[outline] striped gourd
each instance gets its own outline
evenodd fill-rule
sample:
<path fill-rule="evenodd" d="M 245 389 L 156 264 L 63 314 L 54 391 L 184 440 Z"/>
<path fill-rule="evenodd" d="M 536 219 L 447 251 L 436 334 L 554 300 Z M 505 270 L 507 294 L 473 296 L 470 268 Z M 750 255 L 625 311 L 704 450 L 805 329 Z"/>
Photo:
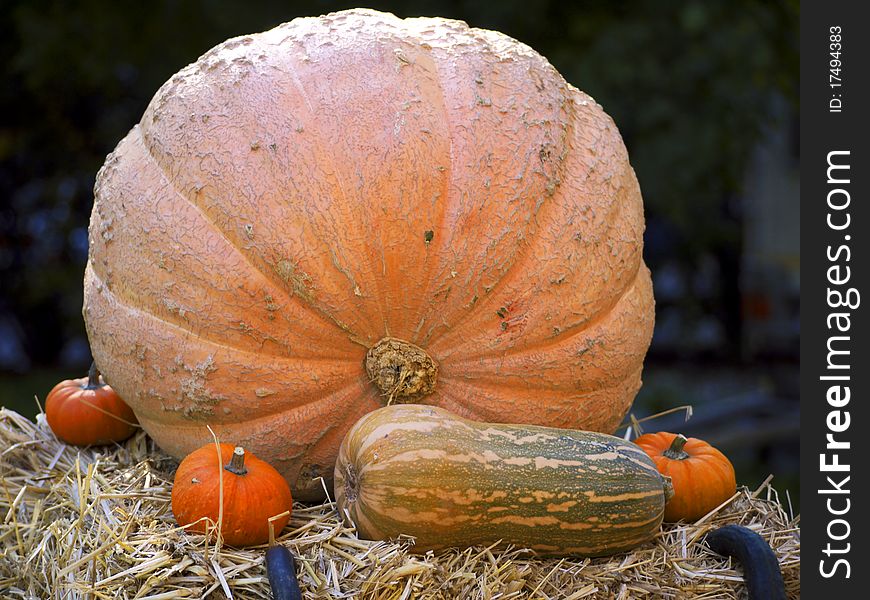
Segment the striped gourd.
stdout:
<path fill-rule="evenodd" d="M 335 470 L 335 491 L 340 512 L 353 522 L 362 538 L 389 539 L 404 534 L 416 537 L 416 551 L 457 546 L 486 545 L 500 541 L 532 549 L 541 554 L 598 556 L 626 551 L 652 538 L 659 529 L 671 482 L 660 475 L 651 459 L 638 446 L 613 436 L 589 432 L 520 425 L 482 423 L 463 419 L 445 410 L 428 406 L 406 404 L 384 407 L 365 416 L 356 423 L 342 442 Z"/>

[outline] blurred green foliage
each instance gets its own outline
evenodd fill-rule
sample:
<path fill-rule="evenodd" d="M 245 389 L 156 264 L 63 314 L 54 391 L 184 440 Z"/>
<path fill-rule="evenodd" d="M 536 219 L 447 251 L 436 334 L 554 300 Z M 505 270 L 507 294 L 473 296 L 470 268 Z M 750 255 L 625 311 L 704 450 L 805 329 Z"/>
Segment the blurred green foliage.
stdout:
<path fill-rule="evenodd" d="M 87 247 L 86 230 L 95 175 L 106 155 L 140 117 L 153 93 L 174 72 L 226 38 L 271 27 L 300 15 L 315 15 L 353 6 L 346 2 L 157 0 L 147 3 L 134 2 L 6 0 L 0 13 L 0 55 L 4 72 L 0 96 L 0 329 L 16 339 L 0 349 L 0 371 L 61 363 L 83 369 L 88 355 L 81 316 L 81 279 Z M 495 3 L 437 0 L 374 2 L 371 7 L 396 12 L 399 16 L 436 15 L 463 19 L 475 26 L 500 30 L 527 43 L 550 59 L 568 80 L 597 99 L 614 118 L 623 133 L 643 190 L 649 220 L 666 224 L 663 241 L 648 240 L 647 253 L 654 271 L 656 261 L 674 257 L 691 262 L 702 249 L 739 256 L 741 213 L 734 201 L 751 149 L 772 119 L 771 98 L 776 94 L 797 105 L 798 2 L 752 0 L 663 2 L 651 0 L 570 2 L 505 0 Z"/>

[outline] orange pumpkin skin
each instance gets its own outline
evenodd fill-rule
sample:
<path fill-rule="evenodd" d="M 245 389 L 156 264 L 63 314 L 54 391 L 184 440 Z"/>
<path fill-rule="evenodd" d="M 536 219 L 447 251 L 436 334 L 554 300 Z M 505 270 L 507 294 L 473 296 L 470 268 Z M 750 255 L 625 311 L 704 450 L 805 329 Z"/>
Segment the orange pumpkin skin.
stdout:
<path fill-rule="evenodd" d="M 441 19 L 405 19 L 365 9 L 293 21 L 264 33 L 228 40 L 176 74 L 157 92 L 141 121 L 110 155 L 97 177 L 85 282 L 84 314 L 93 352 L 161 448 L 179 457 L 209 441 L 208 423 L 222 439 L 233 439 L 279 468 L 300 501 L 322 497 L 321 475 L 330 484 L 339 443 L 356 419 L 390 401 L 431 403 L 470 419 L 613 432 L 638 391 L 654 318 L 651 278 L 642 260 L 643 206 L 638 185 L 616 125 L 590 97 L 570 86 L 542 56 L 504 35 Z"/>
<path fill-rule="evenodd" d="M 215 443 L 210 443 L 196 450 L 183 459 L 176 472 L 171 497 L 173 513 L 179 525 L 190 525 L 189 530 L 205 534 L 208 524 L 206 518 L 216 525 L 219 518 L 220 477 L 223 476 L 223 517 L 221 531 L 224 542 L 236 546 L 259 545 L 269 541 L 269 518 L 280 514 L 292 510 L 292 495 L 286 480 L 271 465 L 248 452 L 243 452 L 243 475 L 232 471 L 235 446 L 221 442 L 219 462 Z M 276 537 L 286 525 L 290 517 L 289 513 L 273 521 Z"/>
<path fill-rule="evenodd" d="M 681 449 L 686 458 L 674 458 L 667 455 L 679 434 L 665 432 L 640 435 L 635 441 L 654 461 L 661 474 L 671 477 L 674 490 L 674 494 L 665 507 L 664 520 L 670 522 L 683 521 L 695 521 L 715 508 L 732 496 L 736 490 L 736 479 L 733 465 L 721 452 L 704 441 L 696 438 L 687 438 Z"/>
<path fill-rule="evenodd" d="M 132 410 L 111 387 L 103 382 L 97 370 L 93 367 L 89 377 L 60 381 L 48 394 L 45 401 L 46 420 L 57 437 L 67 443 L 80 446 L 109 444 L 127 439 L 136 431 L 136 417 Z"/>

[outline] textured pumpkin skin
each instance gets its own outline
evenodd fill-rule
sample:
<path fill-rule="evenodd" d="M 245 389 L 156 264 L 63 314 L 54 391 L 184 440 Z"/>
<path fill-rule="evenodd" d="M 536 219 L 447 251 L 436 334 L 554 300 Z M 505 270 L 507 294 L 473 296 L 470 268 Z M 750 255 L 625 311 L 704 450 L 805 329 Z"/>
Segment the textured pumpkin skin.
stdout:
<path fill-rule="evenodd" d="M 171 498 L 173 513 L 179 525 L 191 525 L 189 530 L 204 533 L 207 523 L 202 518 L 208 518 L 214 523 L 218 522 L 220 506 L 220 477 L 223 476 L 223 489 L 224 508 L 221 532 L 225 543 L 236 546 L 246 546 L 266 543 L 269 539 L 269 518 L 292 510 L 292 494 L 286 481 L 272 466 L 248 452 L 244 455 L 244 465 L 248 472 L 243 475 L 236 475 L 222 468 L 231 462 L 235 446 L 225 443 L 220 444 L 220 463 L 218 462 L 217 449 L 213 443 L 199 448 L 183 459 L 175 474 Z M 289 514 L 273 521 L 276 537 L 291 518 Z"/>
<path fill-rule="evenodd" d="M 441 19 L 403 19 L 360 9 L 290 22 L 265 33 L 228 40 L 176 74 L 157 92 L 141 121 L 110 155 L 97 177 L 85 282 L 84 315 L 93 352 L 109 380 L 133 406 L 143 426 L 164 450 L 180 457 L 211 439 L 206 424 L 278 467 L 300 500 L 322 497 L 321 475 L 329 481 L 341 438 L 360 416 L 386 403 L 365 369 L 365 353 L 385 337 L 419 345 L 437 364 L 437 380 L 431 393 L 413 401 L 444 407 L 465 417 L 612 432 L 626 413 L 640 385 L 642 363 L 654 328 L 651 276 L 642 261 L 643 208 L 638 185 L 616 125 L 591 98 L 567 84 L 542 56 L 504 35 Z"/>
<path fill-rule="evenodd" d="M 418 551 L 454 546 L 489 545 L 501 540 L 545 554 L 598 556 L 618 553 L 635 547 L 656 535 L 662 521 L 668 485 L 642 449 L 617 437 L 597 433 L 532 426 L 484 423 L 463 419 L 439 408 L 416 405 L 392 405 L 366 415 L 350 431 L 341 446 L 335 472 L 335 492 L 340 514 L 346 509 L 362 538 L 389 539 L 404 534 L 415 536 Z"/>
<path fill-rule="evenodd" d="M 45 404 L 46 420 L 57 437 L 67 443 L 80 446 L 109 444 L 126 440 L 137 430 L 136 417 L 133 411 L 111 387 L 95 379 L 96 384 L 91 385 L 88 377 L 61 381 L 47 394 Z"/>
<path fill-rule="evenodd" d="M 661 474 L 671 477 L 675 496 L 667 503 L 664 520 L 669 522 L 686 521 L 694 521 L 702 517 L 732 496 L 736 491 L 736 478 L 733 466 L 726 456 L 706 442 L 696 438 L 688 438 L 682 450 L 689 456 L 682 460 L 675 460 L 663 455 L 678 435 L 667 431 L 641 435 L 634 441 L 652 458 Z"/>

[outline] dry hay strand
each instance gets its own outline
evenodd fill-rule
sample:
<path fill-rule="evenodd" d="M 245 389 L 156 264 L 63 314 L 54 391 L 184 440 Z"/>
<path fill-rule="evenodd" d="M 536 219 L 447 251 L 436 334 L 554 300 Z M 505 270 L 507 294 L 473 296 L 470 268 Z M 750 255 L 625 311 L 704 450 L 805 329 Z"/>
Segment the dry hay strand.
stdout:
<path fill-rule="evenodd" d="M 36 423 L 10 410 L 0 410 L 0 597 L 17 599 L 46 598 L 80 598 L 160 600 L 179 598 L 271 598 L 264 566 L 264 547 L 241 549 L 215 546 L 203 535 L 189 534 L 175 524 L 170 507 L 171 481 L 177 462 L 160 451 L 143 431 L 121 445 L 80 449 L 57 441 L 40 414 Z M 408 552 L 408 540 L 381 542 L 362 540 L 340 519 L 333 503 L 310 506 L 296 504 L 291 522 L 277 539 L 297 556 L 298 580 L 307 599 L 355 598 L 384 600 L 431 599 L 584 599 L 671 598 L 738 599 L 743 592 L 742 575 L 728 560 L 709 551 L 702 539 L 709 529 L 726 524 L 741 524 L 756 531 L 769 542 L 779 558 L 789 598 L 799 598 L 800 539 L 798 518 L 788 516 L 768 480 L 756 491 L 741 489 L 734 497 L 695 524 L 666 525 L 655 540 L 627 554 L 595 559 L 538 559 L 522 548 L 474 548 L 415 555 Z"/>

